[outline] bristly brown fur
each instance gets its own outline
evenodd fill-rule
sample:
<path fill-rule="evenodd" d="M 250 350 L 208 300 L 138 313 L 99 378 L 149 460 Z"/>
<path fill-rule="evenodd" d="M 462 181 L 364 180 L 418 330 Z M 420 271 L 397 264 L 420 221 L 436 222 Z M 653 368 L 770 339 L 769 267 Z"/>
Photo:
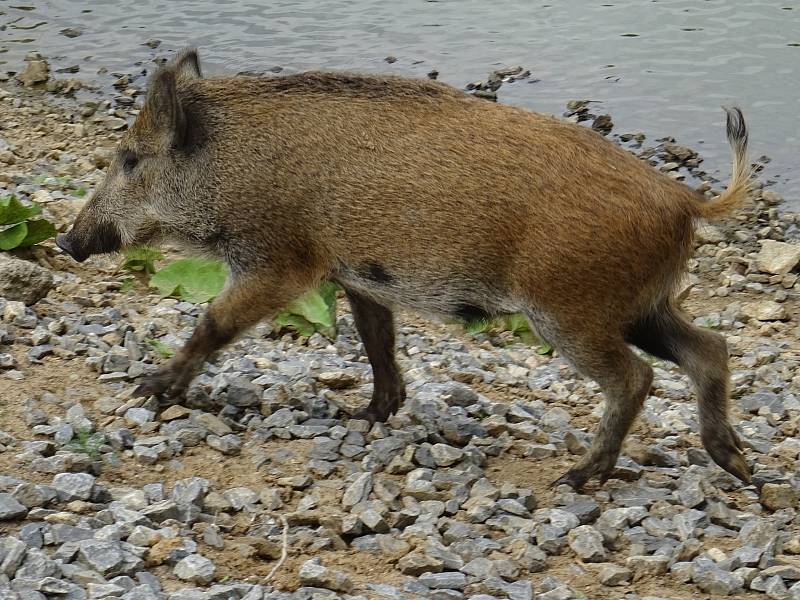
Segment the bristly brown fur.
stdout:
<path fill-rule="evenodd" d="M 702 440 L 717 463 L 745 481 L 750 475 L 727 415 L 728 386 L 727 353 L 723 337 L 691 325 L 672 305 L 673 290 L 691 252 L 695 220 L 724 214 L 746 199 L 751 181 L 746 160 L 746 129 L 740 112 L 729 111 L 729 137 L 735 154 L 732 188 L 711 203 L 589 129 L 525 110 L 479 100 L 443 84 L 391 76 L 309 73 L 277 77 L 202 77 L 196 52 L 189 50 L 153 76 L 143 110 L 120 145 L 120 155 L 62 246 L 77 254 L 91 246 L 93 235 L 111 222 L 124 246 L 149 240 L 155 232 L 226 260 L 233 271 L 226 291 L 214 301 L 185 348 L 161 371 L 143 383 L 140 393 L 180 395 L 204 360 L 235 336 L 325 278 L 335 280 L 345 288 L 374 373 L 376 391 L 364 417 L 381 421 L 397 410 L 406 392 L 394 356 L 393 306 L 402 305 L 423 311 L 466 317 L 523 311 L 536 329 L 581 372 L 599 382 L 609 402 L 592 448 L 562 480 L 578 488 L 592 476 L 609 477 L 623 440 L 650 389 L 653 369 L 630 349 L 631 343 L 681 364 L 698 387 Z"/>
<path fill-rule="evenodd" d="M 426 98 L 456 97 L 471 98 L 468 94 L 441 83 L 429 80 L 420 80 L 388 75 L 376 76 L 367 76 L 344 72 L 305 72 L 291 75 L 268 77 L 224 77 L 220 79 L 226 87 L 233 83 L 240 86 L 250 87 L 264 94 L 288 93 L 305 94 L 333 94 L 339 96 L 357 96 L 362 98 L 387 100 L 410 99 L 418 100 Z"/>

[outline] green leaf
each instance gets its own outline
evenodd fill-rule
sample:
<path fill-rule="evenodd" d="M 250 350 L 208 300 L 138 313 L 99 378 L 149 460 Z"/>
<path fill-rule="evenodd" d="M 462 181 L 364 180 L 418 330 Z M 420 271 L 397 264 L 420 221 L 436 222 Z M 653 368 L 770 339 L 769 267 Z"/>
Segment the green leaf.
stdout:
<path fill-rule="evenodd" d="M 540 344 L 536 350 L 537 354 L 541 355 L 545 355 L 553 353 L 553 347 L 549 343 L 545 342 L 540 342 Z"/>
<path fill-rule="evenodd" d="M 223 288 L 228 275 L 228 267 L 220 261 L 194 258 L 188 258 L 175 261 L 169 264 L 154 274 L 149 283 L 151 287 L 156 287 L 162 296 L 171 296 L 194 303 L 202 303 L 213 299 Z"/>
<path fill-rule="evenodd" d="M 0 199 L 0 225 L 5 225 L 23 222 L 28 219 L 41 213 L 43 209 L 37 204 L 26 206 L 19 202 L 15 196 L 8 196 Z"/>
<path fill-rule="evenodd" d="M 44 219 L 40 219 L 27 222 L 27 235 L 17 247 L 28 247 L 54 237 L 56 233 L 56 228 L 52 223 Z"/>
<path fill-rule="evenodd" d="M 281 311 L 274 320 L 274 324 L 279 330 L 285 327 L 290 327 L 307 337 L 318 331 L 330 337 L 335 336 L 336 306 L 336 293 L 338 288 L 336 284 L 331 282 L 324 282 L 316 289 L 308 291 Z"/>
<path fill-rule="evenodd" d="M 330 282 L 325 282 L 319 288 L 309 291 L 286 307 L 276 318 L 276 323 L 281 322 L 296 329 L 303 335 L 311 335 L 316 329 L 330 334 L 335 327 L 336 285 Z M 310 326 L 310 333 L 304 333 L 301 329 L 308 331 Z"/>
<path fill-rule="evenodd" d="M 301 336 L 309 337 L 315 333 L 316 330 L 315 325 L 299 315 L 292 314 L 288 312 L 281 312 L 273 321 L 274 326 L 279 330 L 286 328 L 290 328 L 296 330 Z"/>
<path fill-rule="evenodd" d="M 10 250 L 19 246 L 26 237 L 28 232 L 27 224 L 23 222 L 15 225 L 0 232 L 0 250 Z"/>
<path fill-rule="evenodd" d="M 528 322 L 525 316 L 520 313 L 516 313 L 504 316 L 504 320 L 506 328 L 513 333 L 516 334 L 521 332 L 530 331 Z"/>
<path fill-rule="evenodd" d="M 121 266 L 123 269 L 140 272 L 144 272 L 151 275 L 156 272 L 155 261 L 164 259 L 163 253 L 153 248 L 146 246 L 141 246 L 125 251 L 125 257 L 126 259 Z"/>

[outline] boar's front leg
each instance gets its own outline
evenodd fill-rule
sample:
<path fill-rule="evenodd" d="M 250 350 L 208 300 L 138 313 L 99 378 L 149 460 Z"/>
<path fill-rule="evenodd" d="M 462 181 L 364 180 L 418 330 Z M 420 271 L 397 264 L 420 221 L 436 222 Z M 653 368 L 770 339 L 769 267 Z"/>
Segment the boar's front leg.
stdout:
<path fill-rule="evenodd" d="M 232 280 L 227 287 L 210 305 L 187 342 L 177 353 L 156 372 L 144 378 L 133 394 L 139 396 L 165 396 L 171 399 L 179 398 L 206 361 L 245 330 L 264 318 L 272 315 L 298 295 L 299 291 L 272 287 L 270 283 L 282 280 L 275 277 L 262 276 L 249 276 Z"/>
<path fill-rule="evenodd" d="M 405 386 L 395 359 L 395 331 L 392 311 L 374 300 L 351 289 L 345 289 L 351 307 L 356 327 L 363 343 L 373 371 L 373 393 L 371 402 L 367 408 L 355 414 L 354 417 L 367 420 L 373 423 L 377 421 L 382 422 L 396 412 L 405 398 Z"/>

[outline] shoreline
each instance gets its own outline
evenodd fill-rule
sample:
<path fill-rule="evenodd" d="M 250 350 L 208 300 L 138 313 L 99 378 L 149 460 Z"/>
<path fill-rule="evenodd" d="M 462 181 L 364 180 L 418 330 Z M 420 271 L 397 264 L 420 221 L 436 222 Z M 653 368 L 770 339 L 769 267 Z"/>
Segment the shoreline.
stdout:
<path fill-rule="evenodd" d="M 683 305 L 697 323 L 723 331 L 731 347 L 735 420 L 761 488 L 742 488 L 709 461 L 698 441 L 694 394 L 677 368 L 657 360 L 655 389 L 619 463 L 620 477 L 580 494 L 546 486 L 582 453 L 599 417 L 599 393 L 557 357 L 542 356 L 503 333 L 472 335 L 404 313 L 399 318 L 398 351 L 410 389 L 407 404 L 386 426 L 369 427 L 343 417 L 338 407 L 364 404 L 370 393 L 370 375 L 345 304 L 339 303 L 339 339 L 271 337 L 265 324 L 221 354 L 196 382 L 190 408 L 174 407 L 159 413 L 146 400 L 130 397 L 136 375 L 159 359 L 146 339 L 176 346 L 191 330 L 198 308 L 154 295 L 139 279 L 126 291 L 118 257 L 102 257 L 79 266 L 61 255 L 50 241 L 19 257 L 51 271 L 54 288 L 31 308 L 0 300 L 0 457 L 0 556 L 10 549 L 20 555 L 0 575 L 0 586 L 70 597 L 170 598 L 176 600 L 342 598 L 561 598 L 640 597 L 677 599 L 737 592 L 741 598 L 800 597 L 800 478 L 800 301 L 797 266 L 785 269 L 762 252 L 763 242 L 800 241 L 800 214 L 778 213 L 779 196 L 767 189 L 760 199 L 730 222 L 700 227 Z M 40 202 L 59 227 L 66 226 L 101 177 L 131 107 L 113 99 L 56 105 L 51 94 L 0 81 L 0 191 Z M 651 147 L 635 136 L 624 142 L 672 176 L 702 170 L 695 152 L 670 140 Z M 263 581 L 280 556 L 283 532 L 279 514 L 289 519 L 288 559 L 268 586 Z M 591 113 L 591 105 L 576 103 L 566 109 L 576 121 Z"/>

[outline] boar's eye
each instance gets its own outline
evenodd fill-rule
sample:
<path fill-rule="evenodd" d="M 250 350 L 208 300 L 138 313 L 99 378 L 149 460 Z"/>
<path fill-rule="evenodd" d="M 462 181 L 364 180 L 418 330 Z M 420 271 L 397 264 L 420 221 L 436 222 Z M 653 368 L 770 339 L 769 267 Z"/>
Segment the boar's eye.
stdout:
<path fill-rule="evenodd" d="M 130 152 L 126 152 L 123 156 L 123 169 L 125 173 L 130 174 L 139 162 L 139 158 L 134 154 Z"/>

